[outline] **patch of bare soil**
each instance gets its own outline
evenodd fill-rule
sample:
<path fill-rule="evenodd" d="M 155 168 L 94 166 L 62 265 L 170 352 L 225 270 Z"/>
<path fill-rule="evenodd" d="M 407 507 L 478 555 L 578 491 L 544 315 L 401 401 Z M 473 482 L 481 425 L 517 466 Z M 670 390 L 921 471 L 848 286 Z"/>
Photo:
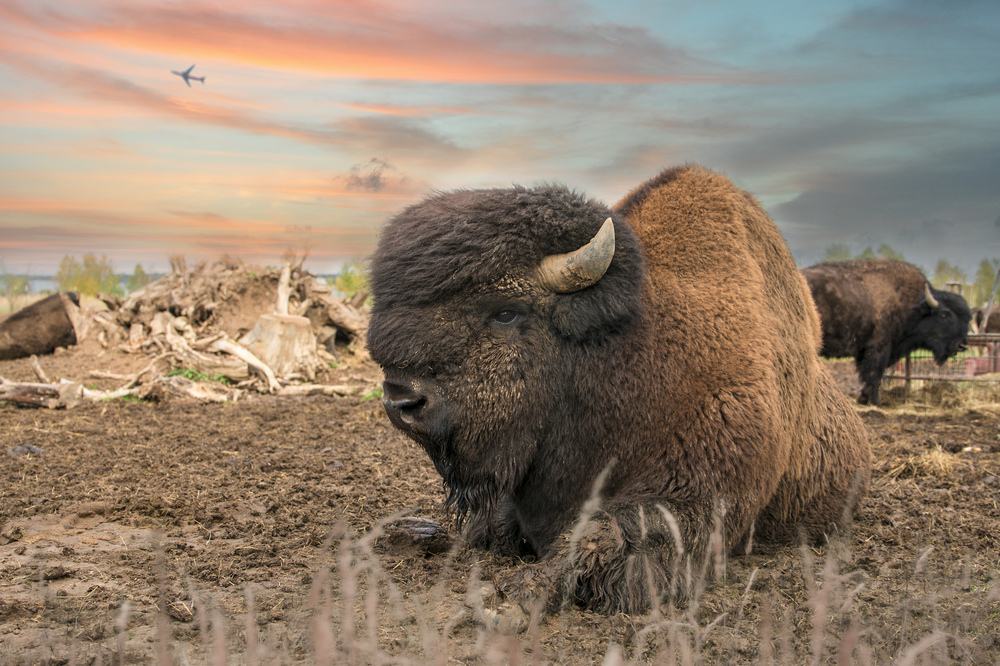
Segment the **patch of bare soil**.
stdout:
<path fill-rule="evenodd" d="M 362 398 L 380 379 L 377 369 L 344 353 L 344 362 L 319 381 L 357 385 L 355 396 L 291 398 L 250 394 L 235 404 L 204 404 L 173 397 L 158 403 L 111 401 L 58 410 L 0 407 L 0 664 L 236 663 L 536 662 L 574 664 L 668 661 L 679 663 L 895 663 L 999 663 L 1000 645 L 1000 406 L 858 408 L 871 433 L 876 459 L 872 489 L 850 534 L 834 535 L 827 547 L 757 544 L 750 554 L 728 556 L 724 573 L 686 605 L 642 616 L 603 616 L 568 608 L 514 636 L 486 629 L 475 619 L 491 574 L 510 563 L 459 546 L 434 553 L 400 539 L 374 539 L 382 520 L 399 515 L 424 516 L 452 528 L 439 478 L 423 451 L 391 428 L 377 399 Z M 86 346 L 40 360 L 48 375 L 114 388 L 86 376 L 94 367 L 126 374 L 139 370 L 147 359 Z M 0 377 L 32 382 L 33 370 L 23 361 L 0 362 Z"/>

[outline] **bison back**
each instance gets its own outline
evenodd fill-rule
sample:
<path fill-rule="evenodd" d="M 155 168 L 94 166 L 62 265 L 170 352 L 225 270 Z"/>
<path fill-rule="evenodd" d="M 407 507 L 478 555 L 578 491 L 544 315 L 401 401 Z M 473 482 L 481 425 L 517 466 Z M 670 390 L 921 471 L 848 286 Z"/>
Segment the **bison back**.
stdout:
<path fill-rule="evenodd" d="M 727 178 L 698 167 L 686 166 L 668 170 L 632 192 L 614 208 L 628 219 L 646 248 L 649 277 L 647 300 L 663 362 L 665 401 L 675 406 L 673 426 L 687 432 L 698 444 L 699 455 L 727 463 L 717 471 L 720 493 L 749 499 L 728 517 L 731 538 L 746 531 L 775 494 L 798 498 L 809 496 L 812 457 L 821 453 L 814 443 L 828 439 L 826 432 L 846 426 L 845 468 L 833 471 L 839 478 L 826 484 L 842 488 L 855 471 L 869 465 L 863 427 L 843 395 L 829 393 L 817 353 L 821 340 L 820 323 L 806 284 L 776 226 L 754 198 L 733 185 Z M 839 522 L 844 496 L 824 498 L 824 506 L 836 507 L 809 518 L 809 523 Z M 782 506 L 770 513 L 792 520 L 800 518 L 794 509 Z"/>

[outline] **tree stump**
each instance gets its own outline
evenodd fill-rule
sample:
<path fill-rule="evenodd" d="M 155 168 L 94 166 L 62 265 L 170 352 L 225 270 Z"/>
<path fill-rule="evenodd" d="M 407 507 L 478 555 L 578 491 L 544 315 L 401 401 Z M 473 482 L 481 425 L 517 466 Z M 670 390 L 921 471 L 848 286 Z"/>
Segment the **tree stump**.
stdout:
<path fill-rule="evenodd" d="M 303 374 L 311 381 L 315 379 L 316 370 L 322 367 L 317 350 L 316 341 L 308 318 L 303 316 L 272 314 L 259 316 L 254 328 L 239 341 L 272 369 L 277 376 L 286 378 L 298 374 Z"/>

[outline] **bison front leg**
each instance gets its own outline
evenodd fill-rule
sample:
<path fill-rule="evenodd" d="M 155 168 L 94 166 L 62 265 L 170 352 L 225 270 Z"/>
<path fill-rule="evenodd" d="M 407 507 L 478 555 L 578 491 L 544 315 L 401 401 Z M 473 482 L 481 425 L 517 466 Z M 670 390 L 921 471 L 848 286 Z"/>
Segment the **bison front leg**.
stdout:
<path fill-rule="evenodd" d="M 863 354 L 856 357 L 855 361 L 859 376 L 863 384 L 858 400 L 858 404 L 869 404 L 875 406 L 880 406 L 880 398 L 879 389 L 885 370 L 890 364 L 888 354 L 875 349 L 866 349 Z"/>
<path fill-rule="evenodd" d="M 667 599 L 688 597 L 692 581 L 691 574 L 700 572 L 711 539 L 718 537 L 720 550 L 723 546 L 721 523 L 717 533 L 712 533 L 710 505 L 697 512 L 683 512 L 665 502 L 651 500 L 617 503 L 596 514 L 578 532 L 579 540 L 565 545 L 565 560 L 570 564 L 563 585 L 565 594 L 584 607 L 605 613 L 624 612 L 631 613 L 644 612 Z"/>
<path fill-rule="evenodd" d="M 700 513 L 683 513 L 669 509 L 667 504 L 651 499 L 645 501 L 619 502 L 610 505 L 578 523 L 573 530 L 560 536 L 541 562 L 521 567 L 496 581 L 498 590 L 507 600 L 517 605 L 523 614 L 552 611 L 563 605 L 574 604 L 603 613 L 626 612 L 631 613 L 644 612 L 668 598 L 680 598 L 688 596 L 692 573 L 700 574 L 710 540 L 718 535 L 720 554 L 723 548 L 721 528 L 713 536 L 710 506 Z"/>

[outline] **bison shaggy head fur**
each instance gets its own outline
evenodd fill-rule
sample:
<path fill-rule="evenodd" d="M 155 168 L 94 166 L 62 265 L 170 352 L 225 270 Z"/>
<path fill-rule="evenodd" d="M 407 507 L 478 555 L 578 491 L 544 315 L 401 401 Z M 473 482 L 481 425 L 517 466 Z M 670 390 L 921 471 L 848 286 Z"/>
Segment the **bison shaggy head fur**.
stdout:
<path fill-rule="evenodd" d="M 670 169 L 633 191 L 613 209 L 562 186 L 457 191 L 435 195 L 395 215 L 384 230 L 369 270 L 374 299 L 367 346 L 385 373 L 383 402 L 392 422 L 426 450 L 444 480 L 451 504 L 466 522 L 472 544 L 539 561 L 514 573 L 515 584 L 499 586 L 524 606 L 561 588 L 585 606 L 605 611 L 642 610 L 677 586 L 676 572 L 686 557 L 700 567 L 713 525 L 720 524 L 729 547 L 756 537 L 788 537 L 803 529 L 816 537 L 849 515 L 851 489 L 863 488 L 870 452 L 862 425 L 819 362 L 819 319 L 781 235 L 755 200 L 719 175 L 692 165 Z M 608 262 L 581 279 L 573 259 L 599 245 L 613 226 Z M 563 264 L 575 280 L 555 285 L 543 269 Z M 599 487 L 602 511 L 580 515 L 594 487 Z"/>

